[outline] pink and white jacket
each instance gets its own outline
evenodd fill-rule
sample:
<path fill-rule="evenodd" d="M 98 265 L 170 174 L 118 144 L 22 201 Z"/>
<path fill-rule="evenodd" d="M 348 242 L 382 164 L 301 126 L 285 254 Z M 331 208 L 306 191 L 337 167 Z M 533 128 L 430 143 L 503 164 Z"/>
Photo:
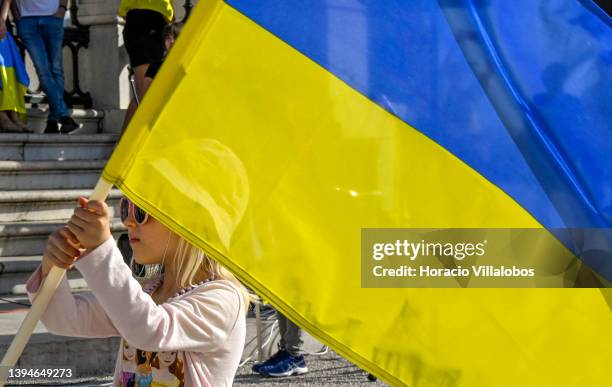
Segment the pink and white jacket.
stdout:
<path fill-rule="evenodd" d="M 67 280 L 63 279 L 41 320 L 48 330 L 58 335 L 97 338 L 122 336 L 115 369 L 113 386 L 231 386 L 240 360 L 245 341 L 246 325 L 242 294 L 230 281 L 218 280 L 207 282 L 181 295 L 174 297 L 159 305 L 154 302 L 150 295 L 155 285 L 152 280 L 142 285 L 133 276 L 123 259 L 112 237 L 77 261 L 75 265 L 86 281 L 91 291 L 72 295 Z M 30 299 L 34 298 L 40 286 L 42 273 L 40 266 L 27 281 L 27 289 Z"/>

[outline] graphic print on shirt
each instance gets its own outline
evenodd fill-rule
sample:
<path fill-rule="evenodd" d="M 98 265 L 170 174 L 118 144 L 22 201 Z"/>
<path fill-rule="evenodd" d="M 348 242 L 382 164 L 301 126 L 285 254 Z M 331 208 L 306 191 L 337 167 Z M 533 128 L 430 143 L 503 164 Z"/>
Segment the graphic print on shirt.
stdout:
<path fill-rule="evenodd" d="M 136 357 L 136 348 L 132 346 L 126 341 L 122 339 L 122 362 L 121 385 L 123 387 L 134 387 L 135 385 Z"/>
<path fill-rule="evenodd" d="M 168 351 L 154 352 L 144 351 L 136 348 L 123 339 L 122 342 L 122 360 L 121 387 L 184 387 L 184 382 L 183 357 L 181 352 L 175 351 Z"/>

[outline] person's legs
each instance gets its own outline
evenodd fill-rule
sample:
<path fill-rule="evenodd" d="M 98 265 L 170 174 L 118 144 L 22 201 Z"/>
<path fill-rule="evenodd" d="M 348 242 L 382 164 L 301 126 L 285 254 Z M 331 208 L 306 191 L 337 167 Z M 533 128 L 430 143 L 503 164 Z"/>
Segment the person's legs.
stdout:
<path fill-rule="evenodd" d="M 136 110 L 137 106 L 136 99 L 132 98 L 129 105 L 128 105 L 122 126 L 122 127 L 123 132 L 127 127 Z"/>
<path fill-rule="evenodd" d="M 48 58 L 47 52 L 40 28 L 39 23 L 39 17 L 23 17 L 17 23 L 19 35 L 29 54 L 36 69 L 43 91 L 49 95 L 48 90 L 52 90 L 55 83 L 51 71 L 51 67 Z"/>
<path fill-rule="evenodd" d="M 62 125 L 62 132 L 67 133 L 79 127 L 70 117 L 66 117 L 68 112 L 63 99 L 64 84 L 58 85 L 53 74 L 58 72 L 58 62 L 61 67 L 62 56 L 61 47 L 63 36 L 63 24 L 60 18 L 52 18 L 56 20 L 45 20 L 46 17 L 23 17 L 17 23 L 19 34 L 32 60 L 37 72 L 41 86 L 49 101 L 50 109 L 45 133 L 58 133 L 58 119 L 63 118 L 68 121 L 66 126 Z M 51 40 L 54 35 L 56 41 L 49 49 L 46 42 Z M 51 36 L 48 36 L 49 30 L 49 25 L 51 25 Z M 52 65 L 50 58 L 52 57 L 55 63 Z M 54 56 L 50 56 L 51 51 Z M 60 38 L 59 42 L 56 40 Z"/>
<path fill-rule="evenodd" d="M 66 117 L 69 113 L 64 100 L 64 81 L 63 58 L 63 39 L 64 33 L 63 20 L 54 16 L 41 17 L 41 33 L 45 46 L 47 56 L 53 81 L 52 90 L 45 91 L 49 97 L 50 109 L 49 120 L 58 120 L 62 117 Z"/>
<path fill-rule="evenodd" d="M 288 352 L 286 352 L 284 347 L 285 343 L 283 338 L 286 332 L 287 328 L 287 319 L 280 312 L 276 311 L 277 321 L 279 329 L 280 337 L 280 341 L 278 347 L 278 351 L 268 359 L 262 363 L 256 363 L 252 368 L 253 372 L 261 373 L 262 368 L 265 368 L 276 363 L 278 361 L 287 357 Z"/>
<path fill-rule="evenodd" d="M 149 64 L 143 64 L 133 68 L 136 91 L 137 92 L 139 101 L 142 101 L 143 96 L 144 84 L 144 80 Z"/>
<path fill-rule="evenodd" d="M 53 91 L 55 83 L 51 72 L 51 68 L 41 31 L 40 24 L 40 17 L 22 17 L 17 23 L 18 33 L 30 56 L 35 67 L 41 87 L 47 95 L 49 99 L 53 98 Z M 56 129 L 50 131 L 57 133 L 57 122 L 52 122 L 56 124 L 50 129 Z M 45 133 L 49 128 L 48 124 Z"/>
<path fill-rule="evenodd" d="M 42 88 L 50 100 L 55 96 L 54 90 L 55 86 L 55 82 L 51 70 L 51 66 L 49 62 L 44 40 L 43 41 L 39 17 L 22 17 L 17 24 L 19 34 L 31 58 L 34 65 Z"/>
<path fill-rule="evenodd" d="M 133 74 L 136 91 L 138 97 L 138 101 L 142 101 L 144 94 L 145 82 L 144 80 L 146 72 L 150 64 L 143 64 L 133 68 L 134 76 Z M 124 118 L 122 129 L 125 130 L 134 114 L 138 106 L 135 97 L 130 102 Z"/>
<path fill-rule="evenodd" d="M 27 133 L 32 133 L 33 131 L 26 126 L 21 120 L 18 115 L 17 112 L 13 111 L 8 111 L 7 114 L 9 119 L 17 126 L 23 131 Z"/>
<path fill-rule="evenodd" d="M 267 361 L 258 366 L 253 368 L 254 371 L 264 375 L 280 377 L 285 376 L 298 375 L 308 372 L 302 351 L 303 347 L 303 334 L 302 330 L 283 315 L 277 311 L 277 318 L 280 335 L 279 352 Z"/>
<path fill-rule="evenodd" d="M 285 350 L 290 353 L 294 357 L 302 355 L 303 349 L 303 330 L 285 317 L 286 323 L 286 330 L 283 336 L 284 346 Z"/>
<path fill-rule="evenodd" d="M 280 341 L 279 344 L 279 349 L 284 350 L 286 350 L 286 345 L 285 336 L 287 333 L 287 327 L 288 319 L 283 315 L 280 312 L 276 311 L 277 319 L 279 330 Z"/>
<path fill-rule="evenodd" d="M 7 132 L 11 132 L 15 133 L 22 132 L 22 129 L 14 123 L 12 122 L 8 116 L 7 112 L 3 111 L 0 111 L 0 131 Z"/>

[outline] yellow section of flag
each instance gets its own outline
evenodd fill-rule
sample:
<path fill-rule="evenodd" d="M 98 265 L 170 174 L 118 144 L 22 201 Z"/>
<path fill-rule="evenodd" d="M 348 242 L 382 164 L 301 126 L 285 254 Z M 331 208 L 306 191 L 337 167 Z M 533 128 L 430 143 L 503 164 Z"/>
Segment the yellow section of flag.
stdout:
<path fill-rule="evenodd" d="M 612 353 L 612 315 L 599 289 L 365 289 L 360 284 L 360 230 L 366 227 L 541 227 L 530 215 L 502 191 L 430 139 L 387 112 L 223 2 L 201 0 L 104 171 L 103 178 L 117 186 L 152 215 L 206 251 L 293 320 L 348 359 L 394 385 L 431 386 L 499 386 L 602 385 Z"/>

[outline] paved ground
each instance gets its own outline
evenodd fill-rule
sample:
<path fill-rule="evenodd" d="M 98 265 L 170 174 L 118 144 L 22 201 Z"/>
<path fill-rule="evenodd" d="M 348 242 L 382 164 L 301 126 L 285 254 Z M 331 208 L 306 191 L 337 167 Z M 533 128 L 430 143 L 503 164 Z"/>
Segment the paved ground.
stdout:
<path fill-rule="evenodd" d="M 253 374 L 250 369 L 250 364 L 245 365 L 239 369 L 234 385 L 247 386 L 327 386 L 383 386 L 387 385 L 379 381 L 373 382 L 369 381 L 366 373 L 345 360 L 337 354 L 331 352 L 322 356 L 311 356 L 307 357 L 308 365 L 310 372 L 303 375 L 285 378 L 273 378 L 263 377 Z"/>
<path fill-rule="evenodd" d="M 306 374 L 298 376 L 283 378 L 273 378 L 263 377 L 253 374 L 250 369 L 252 363 L 248 363 L 239 369 L 234 384 L 236 386 L 324 386 L 361 386 L 376 387 L 385 386 L 387 385 L 379 381 L 373 382 L 368 381 L 367 374 L 343 359 L 335 353 L 329 353 L 322 356 L 308 356 L 307 361 L 310 372 Z M 47 381 L 33 382 L 25 382 L 21 384 L 10 384 L 8 385 L 49 386 L 78 386 L 82 387 L 89 386 L 111 386 L 111 377 L 102 377 L 74 380 L 70 383 L 55 384 L 51 384 Z"/>

